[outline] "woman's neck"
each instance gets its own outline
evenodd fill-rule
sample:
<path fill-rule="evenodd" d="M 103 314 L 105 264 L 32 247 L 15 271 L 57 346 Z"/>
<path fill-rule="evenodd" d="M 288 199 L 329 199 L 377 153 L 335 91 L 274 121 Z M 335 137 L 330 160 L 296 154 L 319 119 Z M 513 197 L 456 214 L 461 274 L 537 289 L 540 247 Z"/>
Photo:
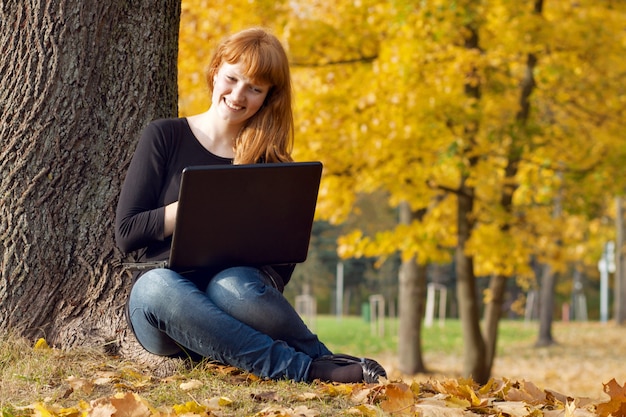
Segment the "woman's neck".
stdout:
<path fill-rule="evenodd" d="M 207 112 L 188 117 L 187 119 L 193 134 L 204 147 L 213 154 L 223 157 L 230 158 L 234 158 L 234 144 L 241 127 L 224 123 L 210 108 Z"/>

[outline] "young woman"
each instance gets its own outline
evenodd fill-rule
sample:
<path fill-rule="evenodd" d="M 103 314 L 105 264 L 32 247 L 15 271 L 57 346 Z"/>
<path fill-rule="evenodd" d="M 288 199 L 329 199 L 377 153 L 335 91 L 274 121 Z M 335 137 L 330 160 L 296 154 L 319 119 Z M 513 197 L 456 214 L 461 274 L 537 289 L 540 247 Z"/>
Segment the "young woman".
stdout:
<path fill-rule="evenodd" d="M 140 139 L 123 185 L 117 209 L 115 230 L 117 245 L 126 253 L 136 251 L 141 262 L 168 259 L 176 214 L 178 191 L 183 168 L 193 165 L 226 164 L 241 164 L 290 161 L 293 141 L 293 127 L 291 82 L 287 56 L 280 42 L 264 29 L 253 28 L 232 35 L 220 44 L 210 63 L 207 80 L 212 96 L 212 104 L 205 113 L 189 117 L 154 121 L 147 126 Z M 129 323 L 139 343 L 148 351 L 157 355 L 177 357 L 198 355 L 243 369 L 260 377 L 300 381 L 375 382 L 387 373 L 378 363 L 370 359 L 332 354 L 307 327 L 281 293 L 294 268 L 276 267 L 272 278 L 264 270 L 236 265 L 210 278 L 199 273 L 182 275 L 168 269 L 159 268 L 136 274 L 127 306 Z"/>

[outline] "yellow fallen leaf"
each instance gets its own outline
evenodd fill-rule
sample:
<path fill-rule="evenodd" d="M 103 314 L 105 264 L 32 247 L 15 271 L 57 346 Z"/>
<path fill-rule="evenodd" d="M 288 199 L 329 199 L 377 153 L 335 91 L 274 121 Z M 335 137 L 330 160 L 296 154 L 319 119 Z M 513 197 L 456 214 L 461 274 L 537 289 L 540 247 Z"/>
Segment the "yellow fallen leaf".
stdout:
<path fill-rule="evenodd" d="M 47 342 L 44 338 L 39 338 L 36 342 L 34 346 L 35 351 L 36 350 L 43 349 L 50 349 L 50 347 Z"/>
<path fill-rule="evenodd" d="M 64 408 L 58 411 L 56 414 L 57 417 L 76 417 L 80 416 L 82 412 L 78 409 L 74 407 L 70 407 L 68 408 Z"/>
<path fill-rule="evenodd" d="M 177 415 L 181 415 L 190 413 L 191 414 L 206 414 L 206 408 L 194 401 L 190 401 L 184 404 L 175 405 L 172 407 Z"/>
<path fill-rule="evenodd" d="M 362 405 L 354 406 L 347 410 L 348 415 L 354 415 L 362 417 L 377 417 L 380 413 L 380 409 L 374 405 L 368 404 L 360 404 Z"/>
<path fill-rule="evenodd" d="M 40 417 L 54 417 L 54 412 L 48 410 L 44 404 L 40 403 L 37 403 L 32 406 L 33 410 L 34 411 L 33 416 Z"/>
<path fill-rule="evenodd" d="M 331 396 L 340 396 L 342 395 L 347 396 L 351 395 L 354 389 L 355 384 L 343 384 L 321 383 L 322 391 Z"/>
<path fill-rule="evenodd" d="M 214 397 L 209 399 L 206 403 L 208 408 L 212 410 L 218 410 L 224 407 L 227 407 L 233 404 L 233 402 L 230 398 L 221 396 L 222 397 Z"/>

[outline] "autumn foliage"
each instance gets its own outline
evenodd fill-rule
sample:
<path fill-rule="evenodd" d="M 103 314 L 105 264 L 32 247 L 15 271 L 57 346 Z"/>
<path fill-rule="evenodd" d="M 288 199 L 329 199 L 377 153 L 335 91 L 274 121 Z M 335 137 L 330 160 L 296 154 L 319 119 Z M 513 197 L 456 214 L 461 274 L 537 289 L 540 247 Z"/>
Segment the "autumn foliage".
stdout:
<path fill-rule="evenodd" d="M 388 256 L 398 251 L 423 263 L 448 261 L 456 240 L 457 209 L 453 191 L 463 177 L 474 192 L 473 230 L 465 252 L 474 259 L 475 275 L 500 274 L 533 280 L 529 259 L 550 264 L 558 272 L 572 265 L 595 267 L 603 242 L 614 233 L 604 219 L 613 215 L 612 199 L 626 188 L 620 172 L 626 159 L 622 139 L 625 104 L 623 79 L 625 46 L 623 25 L 626 7 L 622 2 L 586 0 L 574 2 L 522 2 L 510 0 L 473 1 L 385 2 L 370 0 L 355 2 L 277 2 L 264 0 L 228 3 L 188 0 L 183 2 L 180 59 L 180 114 L 185 115 L 204 110 L 208 104 L 203 71 L 214 45 L 223 35 L 250 25 L 270 26 L 286 45 L 291 59 L 296 93 L 297 158 L 322 160 L 326 166 L 318 208 L 318 217 L 341 223 L 352 211 L 357 194 L 384 190 L 392 207 L 406 200 L 413 209 L 428 209 L 421 221 L 367 235 L 358 229 L 341 240 L 340 251 L 345 256 Z M 468 28 L 474 28 L 480 39 L 476 49 L 467 49 Z M 467 87 L 480 86 L 480 97 L 467 96 Z M 505 193 L 513 193 L 510 208 L 500 205 Z M 526 83 L 530 75 L 530 95 L 521 103 Z M 539 3 L 544 4 L 540 13 L 533 9 Z M 466 134 L 469 128 L 475 132 L 470 139 Z M 527 111 L 522 121 L 520 111 Z"/>

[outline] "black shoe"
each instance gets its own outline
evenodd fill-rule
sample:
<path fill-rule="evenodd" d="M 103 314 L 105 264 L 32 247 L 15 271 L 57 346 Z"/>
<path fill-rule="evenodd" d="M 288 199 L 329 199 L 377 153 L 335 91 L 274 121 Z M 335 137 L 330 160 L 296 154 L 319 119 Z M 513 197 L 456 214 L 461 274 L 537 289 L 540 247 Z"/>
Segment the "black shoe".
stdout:
<path fill-rule="evenodd" d="M 332 362 L 339 365 L 360 364 L 363 372 L 363 381 L 367 383 L 377 383 L 380 377 L 387 378 L 387 375 L 385 370 L 379 363 L 372 359 L 366 358 L 360 358 L 343 354 L 333 354 L 319 357 L 318 359 Z"/>

